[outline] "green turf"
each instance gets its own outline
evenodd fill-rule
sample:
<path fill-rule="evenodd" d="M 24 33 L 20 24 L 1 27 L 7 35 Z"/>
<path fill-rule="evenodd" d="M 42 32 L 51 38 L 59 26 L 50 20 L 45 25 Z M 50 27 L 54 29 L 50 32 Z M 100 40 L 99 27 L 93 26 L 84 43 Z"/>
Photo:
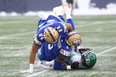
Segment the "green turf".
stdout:
<path fill-rule="evenodd" d="M 39 17 L 35 16 L 20 16 L 14 17 L 10 16 L 8 17 L 0 17 L 0 77 L 19 77 L 30 76 L 34 74 L 35 73 L 38 73 L 46 70 L 37 65 L 38 60 L 39 61 L 36 57 L 35 67 L 35 72 L 31 74 L 25 73 L 20 72 L 29 68 L 29 55 L 33 41 L 33 39 L 32 41 L 35 31 L 36 33 L 37 24 Z M 74 24 L 75 22 L 76 31 L 79 31 L 82 36 L 82 40 L 83 40 L 82 44 L 83 46 L 91 48 L 97 54 L 98 54 L 105 50 L 105 51 L 111 48 L 112 48 L 116 47 L 116 16 L 73 16 Z M 103 54 L 97 56 L 97 62 L 93 69 L 85 70 L 79 69 L 81 70 L 76 70 L 72 71 L 72 70 L 65 71 L 61 71 L 47 70 L 47 71 L 42 73 L 42 74 L 35 75 L 35 77 L 116 77 L 116 49 L 112 50 L 110 50 L 110 51 Z"/>

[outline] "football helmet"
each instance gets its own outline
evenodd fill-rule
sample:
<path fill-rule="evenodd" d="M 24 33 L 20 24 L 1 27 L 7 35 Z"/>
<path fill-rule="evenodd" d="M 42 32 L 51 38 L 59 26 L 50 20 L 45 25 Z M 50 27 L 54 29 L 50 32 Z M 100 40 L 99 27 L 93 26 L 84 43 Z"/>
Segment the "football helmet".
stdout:
<path fill-rule="evenodd" d="M 95 54 L 89 51 L 87 51 L 82 54 L 83 58 L 83 62 L 82 60 L 83 65 L 87 68 L 91 68 L 96 64 L 97 58 Z"/>
<path fill-rule="evenodd" d="M 81 44 L 81 37 L 79 33 L 73 31 L 69 33 L 66 39 L 68 44 L 71 46 L 77 46 Z"/>
<path fill-rule="evenodd" d="M 44 31 L 44 35 L 45 41 L 49 43 L 53 43 L 57 41 L 58 39 L 59 34 L 58 33 L 54 28 L 50 27 L 46 28 Z"/>

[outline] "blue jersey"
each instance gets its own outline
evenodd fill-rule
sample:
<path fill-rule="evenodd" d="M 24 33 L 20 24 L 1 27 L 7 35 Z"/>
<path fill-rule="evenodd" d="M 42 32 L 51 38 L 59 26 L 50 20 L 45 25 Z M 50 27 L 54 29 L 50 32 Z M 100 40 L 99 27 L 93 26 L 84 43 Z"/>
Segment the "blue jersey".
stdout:
<path fill-rule="evenodd" d="M 49 16 L 46 20 L 42 20 L 40 19 L 38 23 L 38 29 L 34 38 L 34 42 L 38 45 L 40 46 L 45 42 L 44 35 L 44 30 L 48 27 L 53 27 L 55 30 L 56 28 L 56 30 L 59 34 L 59 36 L 64 36 L 68 33 L 66 29 L 65 23 L 63 22 L 65 22 L 63 17 L 61 16 L 57 17 L 50 15 Z M 72 27 L 74 31 L 74 25 L 72 19 L 67 19 L 67 23 L 69 23 L 73 26 Z"/>
<path fill-rule="evenodd" d="M 61 16 L 58 18 L 52 15 L 48 15 L 50 16 L 45 20 L 41 19 L 38 21 L 38 28 L 41 28 L 42 26 L 46 26 L 46 24 L 50 24 L 58 22 L 65 22 L 63 17 Z"/>
<path fill-rule="evenodd" d="M 44 36 L 44 30 L 48 27 L 53 27 L 59 34 L 59 36 L 64 35 L 67 33 L 65 24 L 60 21 L 60 20 L 53 16 L 49 16 L 47 20 L 42 21 L 38 21 L 41 23 L 38 25 L 38 29 L 34 38 L 34 42 L 38 45 L 42 45 L 45 41 Z"/>
<path fill-rule="evenodd" d="M 72 19 L 71 18 L 67 19 L 67 20 L 66 22 L 62 15 L 60 15 L 57 17 L 50 15 L 49 16 L 46 20 L 40 19 L 38 22 L 38 29 L 42 27 L 40 26 L 44 26 L 46 24 L 50 24 L 54 22 L 61 22 L 66 23 L 64 22 L 70 23 L 73 29 L 74 30 L 75 30 L 75 26 Z"/>
<path fill-rule="evenodd" d="M 49 61 L 53 60 L 59 55 L 61 55 L 63 57 L 68 57 L 70 54 L 72 50 L 65 40 L 65 38 L 61 37 L 63 38 L 59 38 L 59 39 L 56 43 L 52 44 L 50 44 L 46 42 L 43 44 L 39 50 L 38 57 L 40 60 L 44 60 Z"/>

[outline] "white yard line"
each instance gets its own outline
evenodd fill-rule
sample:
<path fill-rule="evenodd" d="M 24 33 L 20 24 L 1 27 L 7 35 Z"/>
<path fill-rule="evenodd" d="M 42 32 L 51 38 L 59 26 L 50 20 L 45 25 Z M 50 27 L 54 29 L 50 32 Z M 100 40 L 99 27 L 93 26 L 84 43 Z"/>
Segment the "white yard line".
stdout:
<path fill-rule="evenodd" d="M 35 73 L 24 77 L 30 77 L 37 76 L 38 75 L 46 72 L 50 70 L 45 70 L 37 73 Z"/>
<path fill-rule="evenodd" d="M 111 51 L 116 49 L 116 47 L 112 47 L 112 48 L 105 50 L 96 54 L 98 56 L 102 55 L 103 54 Z M 38 75 L 46 72 L 50 70 L 45 70 L 40 72 L 38 72 L 27 76 L 25 77 L 30 77 L 37 76 Z"/>
<path fill-rule="evenodd" d="M 92 26 L 96 26 L 97 25 L 98 27 L 99 24 L 110 23 L 116 23 L 116 20 L 112 21 L 97 21 L 90 24 L 86 24 L 86 22 L 84 25 L 82 24 L 81 23 L 79 27 L 78 25 L 79 28 L 84 27 Z M 81 25 L 82 25 L 82 26 L 81 27 Z"/>
<path fill-rule="evenodd" d="M 3 26 L 4 25 L 5 27 L 6 24 L 12 24 L 25 23 L 29 23 L 29 21 L 8 21 L 6 22 L 0 22 L 0 25 Z M 8 26 L 9 25 L 7 25 L 7 26 Z M 15 26 L 16 26 L 16 25 L 15 24 Z"/>
<path fill-rule="evenodd" d="M 116 49 L 116 47 L 112 47 L 112 48 L 105 50 L 96 54 L 98 56 L 102 55 L 103 54 L 111 51 Z"/>
<path fill-rule="evenodd" d="M 4 39 L 2 40 L 6 39 L 9 39 L 11 37 L 23 35 L 28 34 L 34 33 L 35 31 L 31 32 L 29 32 L 21 33 L 13 34 L 4 36 L 0 36 L 0 40 Z"/>

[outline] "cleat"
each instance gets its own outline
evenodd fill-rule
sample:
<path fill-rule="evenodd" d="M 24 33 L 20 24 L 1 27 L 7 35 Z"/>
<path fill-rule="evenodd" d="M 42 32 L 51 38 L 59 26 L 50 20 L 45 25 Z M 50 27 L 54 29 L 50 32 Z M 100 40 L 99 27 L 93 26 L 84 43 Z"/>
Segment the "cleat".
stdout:
<path fill-rule="evenodd" d="M 66 5 L 64 5 L 63 8 L 65 14 L 71 14 L 71 10 L 70 6 Z"/>
<path fill-rule="evenodd" d="M 53 13 L 58 16 L 59 15 L 63 15 L 64 14 L 64 10 L 62 5 L 54 8 L 53 9 Z"/>

